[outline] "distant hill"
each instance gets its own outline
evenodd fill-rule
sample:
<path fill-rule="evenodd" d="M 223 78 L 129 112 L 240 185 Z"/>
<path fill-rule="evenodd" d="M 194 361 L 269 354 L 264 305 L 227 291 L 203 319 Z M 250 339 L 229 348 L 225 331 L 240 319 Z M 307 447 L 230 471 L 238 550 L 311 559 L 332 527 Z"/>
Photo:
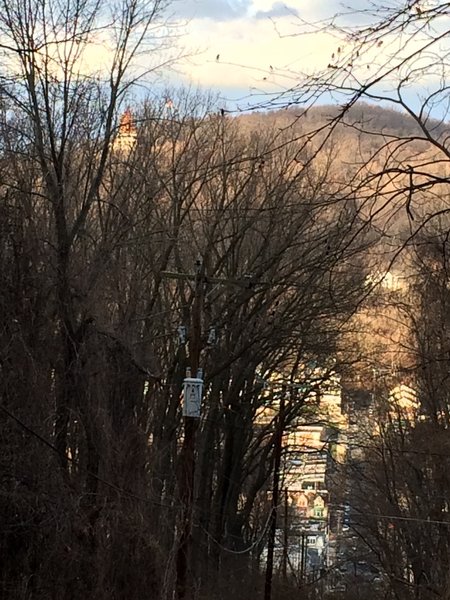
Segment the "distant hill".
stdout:
<path fill-rule="evenodd" d="M 270 127 L 298 139 L 301 146 L 308 139 L 306 147 L 310 157 L 320 148 L 315 164 L 318 169 L 327 169 L 326 181 L 335 183 L 335 189 L 345 190 L 347 186 L 355 191 L 355 199 L 363 206 L 367 216 L 376 214 L 376 223 L 379 228 L 401 238 L 407 237 L 426 216 L 450 207 L 450 189 L 445 183 L 450 177 L 450 160 L 443 150 L 429 142 L 418 124 L 410 115 L 395 109 L 360 102 L 347 112 L 343 121 L 335 126 L 330 136 L 327 126 L 339 115 L 340 108 L 336 106 L 317 106 L 307 110 L 296 108 L 255 113 L 237 117 L 246 128 L 260 130 L 265 127 Z M 429 120 L 427 126 L 433 138 L 440 141 L 445 148 L 450 137 L 450 123 Z M 411 177 L 408 171 L 413 168 L 414 197 L 410 196 Z M 318 131 L 318 135 L 308 135 Z M 411 223 L 411 213 L 415 217 Z M 379 213 L 380 206 L 385 207 Z"/>
<path fill-rule="evenodd" d="M 353 125 L 372 133 L 389 135 L 408 136 L 422 135 L 421 129 L 410 115 L 390 107 L 383 107 L 362 102 L 350 108 L 346 115 L 344 121 L 348 126 Z M 291 107 L 287 109 L 252 113 L 238 118 L 256 124 L 266 121 L 276 122 L 278 126 L 286 126 L 290 125 L 307 129 L 312 129 L 329 123 L 339 115 L 341 108 L 335 105 L 322 105 L 307 109 Z M 428 125 L 438 136 L 450 131 L 450 124 L 429 120 Z"/>

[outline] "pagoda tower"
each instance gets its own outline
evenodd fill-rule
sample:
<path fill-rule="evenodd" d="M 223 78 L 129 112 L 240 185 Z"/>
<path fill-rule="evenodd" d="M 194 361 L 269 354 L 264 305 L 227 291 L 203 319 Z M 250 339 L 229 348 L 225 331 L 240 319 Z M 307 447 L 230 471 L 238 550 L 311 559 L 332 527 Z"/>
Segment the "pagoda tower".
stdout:
<path fill-rule="evenodd" d="M 127 154 L 132 150 L 136 143 L 137 137 L 137 129 L 130 109 L 127 108 L 120 118 L 117 136 L 116 137 L 113 143 L 113 150 L 122 153 Z"/>

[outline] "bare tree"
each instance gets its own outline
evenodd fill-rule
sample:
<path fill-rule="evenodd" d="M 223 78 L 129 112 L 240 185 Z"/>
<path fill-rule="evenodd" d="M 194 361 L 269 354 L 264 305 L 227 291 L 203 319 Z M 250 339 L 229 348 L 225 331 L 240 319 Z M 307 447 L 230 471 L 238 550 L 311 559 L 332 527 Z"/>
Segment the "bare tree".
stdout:
<path fill-rule="evenodd" d="M 219 115 L 211 99 L 171 94 L 170 101 L 145 102 L 134 111 L 133 138 L 127 148 L 113 143 L 120 130 L 117 117 L 130 83 L 127 72 L 164 6 L 160 3 L 115 5 L 110 20 L 99 5 L 35 3 L 29 15 L 20 4 L 5 7 L 0 23 L 11 42 L 4 50 L 20 71 L 20 77 L 5 79 L 0 127 L 2 200 L 0 257 L 2 269 L 2 453 L 5 469 L 5 552 L 16 558 L 2 564 L 2 587 L 12 597 L 140 597 L 152 589 L 163 598 L 173 597 L 174 551 L 179 543 L 180 522 L 185 511 L 179 475 L 182 442 L 180 397 L 191 345 L 194 314 L 199 322 L 198 353 L 205 372 L 204 404 L 198 439 L 193 540 L 199 564 L 190 563 L 193 573 L 210 574 L 204 589 L 221 573 L 222 590 L 233 577 L 223 567 L 233 552 L 250 553 L 266 532 L 258 517 L 274 462 L 275 420 L 261 428 L 254 420 L 264 401 L 260 380 L 279 372 L 314 385 L 298 366 L 308 358 L 324 365 L 335 353 L 364 287 L 365 273 L 359 255 L 369 242 L 367 224 L 360 216 L 354 198 L 327 184 L 328 157 L 319 168 L 298 163 L 300 145 L 275 129 L 241 132 L 240 121 Z M 93 37 L 115 37 L 109 80 L 103 82 L 82 74 L 81 59 Z M 287 405 L 287 425 L 300 415 L 307 395 L 293 394 Z M 199 318 L 192 267 L 200 256 L 202 267 L 202 304 Z M 239 573 L 232 591 L 243 582 Z M 199 576 L 190 583 L 202 586 Z"/>
<path fill-rule="evenodd" d="M 381 566 L 389 584 L 388 591 L 394 598 L 428 598 L 430 594 L 445 597 L 448 592 L 448 576 L 446 566 L 448 551 L 447 462 L 449 458 L 446 433 L 448 417 L 446 386 L 447 362 L 448 277 L 442 243 L 446 233 L 429 226 L 427 233 L 417 237 L 410 264 L 411 273 L 408 289 L 390 300 L 393 319 L 407 324 L 408 334 L 403 348 L 397 348 L 401 357 L 395 369 L 379 370 L 377 380 L 365 387 L 372 392 L 373 402 L 365 434 L 361 426 L 350 444 L 350 458 L 347 468 L 349 479 L 352 529 L 371 550 L 372 559 Z"/>

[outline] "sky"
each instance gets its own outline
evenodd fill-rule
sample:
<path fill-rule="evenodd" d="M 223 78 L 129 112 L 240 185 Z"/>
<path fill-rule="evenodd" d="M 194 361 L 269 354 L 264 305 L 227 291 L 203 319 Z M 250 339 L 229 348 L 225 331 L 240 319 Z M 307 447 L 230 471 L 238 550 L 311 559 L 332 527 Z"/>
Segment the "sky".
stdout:
<path fill-rule="evenodd" d="M 442 85 L 442 75 L 433 67 L 440 55 L 450 61 L 450 43 L 447 39 L 445 48 L 435 48 L 437 54 L 425 53 L 419 57 L 429 64 L 411 73 L 409 60 L 402 66 L 403 58 L 428 41 L 426 37 L 393 34 L 383 36 L 383 41 L 370 45 L 357 55 L 341 34 L 325 24 L 338 15 L 335 24 L 360 26 L 380 18 L 383 11 L 400 4 L 406 0 L 391 0 L 380 9 L 376 0 L 169 0 L 166 26 L 155 40 L 162 40 L 163 48 L 144 45 L 131 71 L 140 77 L 137 94 L 149 92 L 160 95 L 168 88 L 185 87 L 210 91 L 220 96 L 221 107 L 234 111 L 283 106 L 290 102 L 300 104 L 295 88 L 303 81 L 324 81 L 320 75 L 333 73 L 333 85 L 359 88 L 369 81 L 380 81 L 376 88 L 369 88 L 378 94 L 389 95 L 396 89 L 399 77 L 409 81 L 401 88 L 412 105 L 418 108 L 422 92 L 431 94 Z M 96 35 L 83 57 L 83 70 L 97 72 L 107 71 L 112 59 L 110 31 L 106 30 Z M 321 103 L 346 101 L 345 93 L 338 98 L 329 90 L 319 97 Z M 391 79 L 378 76 L 394 64 L 401 66 L 393 70 Z"/>
<path fill-rule="evenodd" d="M 275 99 L 306 78 L 325 72 L 336 55 L 346 56 L 349 49 L 344 39 L 328 28 L 326 33 L 320 25 L 338 15 L 337 23 L 348 25 L 367 25 L 380 17 L 377 0 L 171 0 L 171 10 L 176 19 L 184 22 L 180 43 L 188 56 L 177 65 L 174 82 L 215 91 L 219 93 L 228 107 L 245 110 Z M 349 65 L 353 84 L 373 78 L 386 62 L 401 62 L 403 52 L 411 52 L 411 42 L 406 46 L 404 36 L 385 36 L 382 48 L 374 47 Z M 433 57 L 424 56 L 427 66 L 420 74 L 420 80 L 412 82 L 405 87 L 403 93 L 412 106 L 418 106 L 423 93 L 431 94 L 441 83 L 441 75 L 433 72 Z M 377 93 L 390 95 L 397 85 L 396 74 L 391 80 L 384 78 L 375 89 Z M 396 0 L 380 5 L 382 11 L 402 4 Z M 334 101 L 331 95 L 325 95 L 320 101 Z M 447 41 L 445 55 L 450 57 L 450 46 Z M 284 103 L 288 96 L 295 97 L 291 94 L 283 94 Z M 419 46 L 424 41 L 416 37 L 416 42 Z M 398 76 L 403 76 L 400 68 Z"/>
<path fill-rule="evenodd" d="M 164 15 L 166 24 L 151 30 L 151 34 L 134 59 L 129 72 L 140 79 L 136 91 L 137 96 L 150 90 L 157 94 L 168 88 L 186 87 L 211 91 L 221 96 L 221 105 L 232 110 L 254 108 L 258 103 L 279 96 L 296 85 L 305 75 L 324 70 L 342 41 L 322 31 L 304 35 L 305 23 L 315 23 L 342 10 L 339 0 L 168 0 L 168 7 Z M 94 33 L 81 56 L 77 65 L 84 74 L 101 77 L 110 71 L 114 57 L 113 48 L 115 44 L 113 31 L 107 27 Z M 54 78 L 59 77 L 60 62 L 54 60 Z M 55 46 L 55 58 L 61 53 L 59 47 Z M 356 3 L 363 3 L 371 0 L 347 0 Z"/>
<path fill-rule="evenodd" d="M 185 22 L 182 26 L 184 34 L 179 41 L 188 55 L 177 67 L 177 78 L 188 85 L 216 90 L 231 103 L 240 103 L 244 109 L 246 104 L 254 104 L 256 98 L 270 94 L 275 95 L 293 86 L 305 72 L 310 74 L 327 66 L 333 53 L 339 47 L 340 41 L 328 34 L 317 32 L 312 35 L 299 35 L 305 21 L 312 22 L 328 17 L 340 10 L 340 4 L 335 0 L 288 0 L 284 2 L 277 0 L 175 0 L 170 7 L 176 19 Z"/>

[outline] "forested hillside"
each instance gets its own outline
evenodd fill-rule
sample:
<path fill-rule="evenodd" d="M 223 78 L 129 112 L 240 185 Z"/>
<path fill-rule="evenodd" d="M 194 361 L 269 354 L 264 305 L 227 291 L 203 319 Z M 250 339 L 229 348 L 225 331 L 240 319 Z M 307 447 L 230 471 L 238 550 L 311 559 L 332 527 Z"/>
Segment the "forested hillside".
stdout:
<path fill-rule="evenodd" d="M 98 4 L 33 1 L 29 4 L 0 2 L 0 33 L 6 66 L 0 84 L 0 552 L 0 591 L 5 599 L 167 600 L 322 597 L 351 599 L 353 590 L 336 578 L 339 565 L 346 562 L 337 546 L 353 539 L 342 535 L 343 519 L 352 506 L 351 527 L 364 546 L 352 563 L 376 563 L 377 585 L 362 588 L 367 597 L 425 600 L 430 590 L 445 598 L 448 554 L 446 449 L 449 415 L 446 383 L 448 367 L 448 231 L 446 123 L 429 121 L 425 130 L 413 116 L 360 102 L 344 108 L 325 106 L 233 115 L 205 95 L 181 90 L 133 101 L 131 91 L 141 78 L 130 67 L 159 18 L 163 3 L 117 1 L 112 9 L 114 39 L 110 72 L 83 76 L 79 57 L 106 25 Z M 308 519 L 287 488 L 288 467 L 302 462 L 303 445 L 292 460 L 290 442 L 304 427 L 323 427 L 327 435 L 313 451 L 326 466 L 326 491 L 309 482 L 295 493 L 316 492 L 313 511 L 327 542 L 320 564 L 308 563 L 304 529 L 300 574 L 290 561 L 288 537 L 300 535 L 290 524 Z M 392 389 L 404 385 L 413 391 L 415 410 L 392 401 Z M 354 443 L 368 451 L 359 462 L 349 450 Z M 409 457 L 419 451 L 421 470 Z"/>
<path fill-rule="evenodd" d="M 8 116 L 3 120 L 2 295 L 2 450 L 4 537 L 3 585 L 14 598 L 26 592 L 45 599 L 52 595 L 140 598 L 149 588 L 170 596 L 176 578 L 180 520 L 185 518 L 186 487 L 181 406 L 182 387 L 187 368 L 204 370 L 203 408 L 196 443 L 197 457 L 192 568 L 209 587 L 235 551 L 251 547 L 257 559 L 268 508 L 265 491 L 273 466 L 277 419 L 260 428 L 254 418 L 263 401 L 262 382 L 280 374 L 298 381 L 306 360 L 330 366 L 349 317 L 355 309 L 364 287 L 365 269 L 361 251 L 370 240 L 368 228 L 359 219 L 355 202 L 330 196 L 329 185 L 313 166 L 298 170 L 287 132 L 280 148 L 278 132 L 270 125 L 263 131 L 242 132 L 236 119 L 216 116 L 207 104 L 192 117 L 186 95 L 177 115 L 168 117 L 148 107 L 136 107 L 136 139 L 132 147 L 117 148 L 113 142 L 104 161 L 84 131 L 72 133 L 61 155 L 48 155 L 46 148 L 10 136 L 13 129 L 28 125 Z M 311 381 L 305 380 L 305 390 L 290 397 L 284 427 L 301 415 Z M 226 589 L 236 573 L 232 567 L 222 577 Z M 236 585 L 241 586 L 248 576 L 238 575 Z M 240 566 L 252 567 L 245 554 Z"/>
<path fill-rule="evenodd" d="M 300 384 L 289 398 L 283 428 L 297 421 L 308 405 L 309 392 L 332 372 L 354 372 L 355 355 L 345 348 L 349 320 L 366 292 L 366 274 L 379 237 L 361 215 L 357 197 L 331 175 L 342 171 L 343 157 L 334 151 L 334 142 L 305 167 L 298 162 L 299 128 L 286 128 L 287 113 L 224 118 L 201 98 L 180 95 L 176 114 L 146 105 L 133 107 L 132 145 L 111 143 L 105 163 L 99 163 L 97 147 L 82 130 L 71 134 L 68 152 L 55 158 L 44 149 L 11 135 L 13 130 L 32 126 L 6 114 L 3 120 L 2 203 L 2 406 L 3 540 L 2 585 L 11 598 L 54 596 L 139 598 L 150 588 L 168 598 L 177 579 L 180 519 L 185 519 L 186 486 L 181 405 L 185 369 L 204 369 L 203 407 L 197 433 L 193 533 L 188 582 L 193 568 L 205 594 L 224 598 L 259 585 L 258 564 L 264 545 L 264 524 L 268 517 L 267 489 L 272 471 L 278 423 L 276 417 L 261 426 L 255 419 L 259 408 L 269 400 L 263 382 L 281 378 Z M 324 366 L 319 379 L 304 370 L 305 361 Z M 367 112 L 387 121 L 393 113 L 364 107 Z M 307 123 L 322 124 L 323 109 L 311 113 Z M 362 136 L 350 130 L 346 140 Z M 254 581 L 247 587 L 248 573 L 253 573 Z"/>

